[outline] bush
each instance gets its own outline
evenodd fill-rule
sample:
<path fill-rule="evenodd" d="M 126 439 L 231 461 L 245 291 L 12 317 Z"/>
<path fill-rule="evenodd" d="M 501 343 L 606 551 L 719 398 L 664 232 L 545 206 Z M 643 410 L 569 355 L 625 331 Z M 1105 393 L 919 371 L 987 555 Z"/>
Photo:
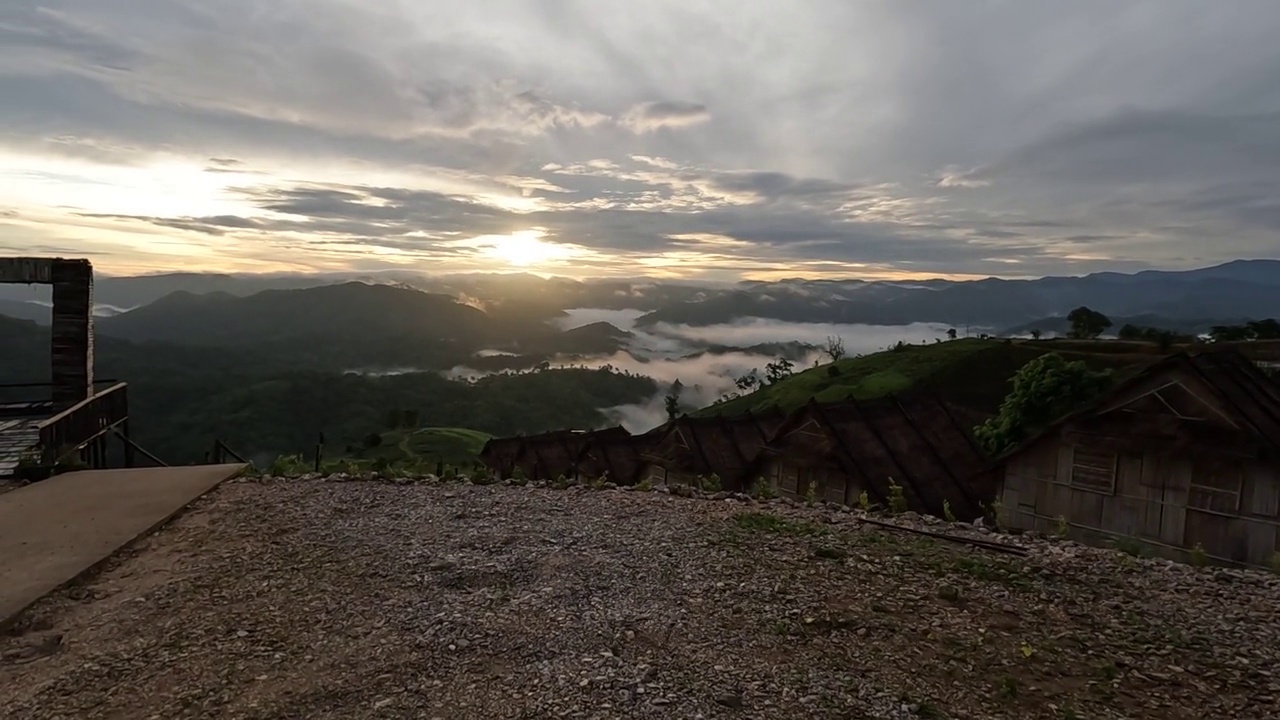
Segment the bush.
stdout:
<path fill-rule="evenodd" d="M 760 476 L 752 485 L 751 490 L 751 495 L 757 499 L 771 499 L 777 496 L 776 490 L 771 482 Z"/>
<path fill-rule="evenodd" d="M 908 504 L 902 487 L 891 479 L 889 481 L 889 503 L 890 511 L 895 514 L 900 514 L 906 512 L 908 508 Z"/>
<path fill-rule="evenodd" d="M 1048 426 L 1065 414 L 1092 400 L 1108 388 L 1111 383 L 1110 373 L 1093 371 L 1081 361 L 1067 361 L 1055 353 L 1049 353 L 1027 363 L 1013 377 L 1013 389 L 1003 402 L 997 415 L 973 430 L 975 438 L 989 454 L 998 455 L 1015 447 L 1022 441 Z"/>
<path fill-rule="evenodd" d="M 1190 564 L 1196 567 L 1206 567 L 1209 563 L 1209 557 L 1205 549 L 1202 544 L 1196 543 L 1190 551 Z"/>

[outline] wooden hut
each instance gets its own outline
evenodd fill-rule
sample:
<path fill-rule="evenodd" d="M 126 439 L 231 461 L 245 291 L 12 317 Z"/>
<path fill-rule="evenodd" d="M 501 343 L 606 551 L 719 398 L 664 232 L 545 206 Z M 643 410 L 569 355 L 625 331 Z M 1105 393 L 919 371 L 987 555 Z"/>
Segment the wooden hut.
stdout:
<path fill-rule="evenodd" d="M 722 489 L 733 491 L 746 490 L 754 476 L 750 475 L 759 453 L 786 417 L 780 410 L 736 416 L 682 417 L 656 430 L 650 437 L 651 447 L 641 455 L 647 463 L 641 477 L 655 484 L 696 484 L 699 478 L 718 477 Z"/>
<path fill-rule="evenodd" d="M 500 479 L 506 479 L 513 476 L 516 465 L 516 459 L 520 454 L 524 438 L 516 435 L 516 437 L 492 438 L 486 442 L 479 455 L 480 462 Z"/>
<path fill-rule="evenodd" d="M 638 482 L 644 464 L 640 455 L 645 446 L 643 438 L 634 436 L 622 427 L 613 427 L 587 433 L 577 464 L 577 473 L 580 479 L 598 479 L 603 478 L 620 485 L 632 485 Z"/>
<path fill-rule="evenodd" d="M 572 478 L 577 477 L 577 464 L 590 434 L 580 430 L 558 430 L 540 434 L 521 437 L 518 451 L 513 459 L 513 464 L 528 480 L 556 480 L 561 476 Z"/>
<path fill-rule="evenodd" d="M 796 498 L 812 497 L 821 500 L 854 506 L 864 491 L 871 502 L 884 506 L 889 504 L 892 484 L 899 486 L 909 509 L 942 517 L 946 507 L 958 519 L 971 519 L 982 515 L 982 505 L 994 499 L 996 484 L 989 460 L 972 438 L 971 431 L 982 417 L 948 405 L 931 396 L 920 394 L 910 396 L 891 396 L 872 400 L 825 403 L 812 402 L 794 411 L 778 429 L 762 453 L 756 472 L 785 496 Z"/>
<path fill-rule="evenodd" d="M 1280 549 L 1280 387 L 1244 356 L 1232 350 L 1193 355 L 1179 354 L 1157 363 L 1113 390 L 1100 402 L 1063 420 L 1000 459 L 1004 522 L 1019 528 L 1049 531 L 1066 527 L 1071 535 L 1086 542 L 1106 543 L 1118 537 L 1133 538 L 1163 555 L 1186 560 L 1194 548 L 1221 562 L 1269 566 Z"/>

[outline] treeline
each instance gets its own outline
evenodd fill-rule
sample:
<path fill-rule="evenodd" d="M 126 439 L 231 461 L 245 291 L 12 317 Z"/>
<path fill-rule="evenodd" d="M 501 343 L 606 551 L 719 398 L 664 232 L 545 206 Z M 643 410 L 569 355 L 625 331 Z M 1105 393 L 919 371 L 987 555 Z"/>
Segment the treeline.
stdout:
<path fill-rule="evenodd" d="M 1263 340 L 1273 340 L 1280 339 L 1280 322 L 1275 319 L 1267 319 L 1258 321 L 1251 321 L 1241 325 L 1224 325 L 1211 327 L 1209 335 L 1213 341 L 1218 342 Z"/>

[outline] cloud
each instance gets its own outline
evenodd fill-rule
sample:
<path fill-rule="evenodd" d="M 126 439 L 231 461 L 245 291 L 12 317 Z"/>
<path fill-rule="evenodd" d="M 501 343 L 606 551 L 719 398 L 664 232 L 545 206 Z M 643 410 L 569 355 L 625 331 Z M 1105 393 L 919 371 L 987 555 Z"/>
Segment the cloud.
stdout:
<path fill-rule="evenodd" d="M 506 269 L 450 245 L 466 238 L 543 229 L 545 241 L 589 249 L 577 265 L 550 265 L 542 271 L 720 279 L 790 275 L 1046 274 L 1201 265 L 1235 258 L 1275 256 L 1280 171 L 1279 7 L 1247 1 L 1225 14 L 1195 0 L 1000 4 L 981 14 L 947 1 L 842 4 L 803 0 L 785 9 L 718 1 L 653 0 L 619 12 L 584 0 L 361 4 L 344 0 L 202 1 L 9 0 L 0 14 L 0 205 L 21 213 L 0 223 L 0 246 L 80 247 L 114 272 L 161 269 L 180 257 L 201 268 L 330 269 L 416 264 L 430 270 Z"/>
<path fill-rule="evenodd" d="M 621 118 L 620 123 L 636 133 L 652 132 L 661 128 L 682 128 L 709 122 L 711 116 L 706 106 L 691 102 L 662 101 L 637 104 L 629 109 Z"/>

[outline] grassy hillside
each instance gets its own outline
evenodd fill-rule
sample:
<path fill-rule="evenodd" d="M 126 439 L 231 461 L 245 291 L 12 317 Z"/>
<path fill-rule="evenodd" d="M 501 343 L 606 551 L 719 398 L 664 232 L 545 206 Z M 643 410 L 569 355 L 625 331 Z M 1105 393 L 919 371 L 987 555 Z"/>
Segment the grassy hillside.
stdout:
<path fill-rule="evenodd" d="M 491 436 L 482 432 L 463 428 L 436 427 L 432 428 L 406 429 L 387 431 L 380 434 L 381 442 L 377 447 L 359 449 L 349 454 L 350 459 L 357 461 L 388 462 L 398 466 L 417 466 L 432 467 L 441 462 L 446 466 L 469 467 L 477 461 L 480 451 Z"/>
<path fill-rule="evenodd" d="M 1085 352 L 1053 341 L 1031 342 L 1010 342 L 970 338 L 928 345 L 906 345 L 901 348 L 853 358 L 807 370 L 749 395 L 703 409 L 700 415 L 736 414 L 776 407 L 791 409 L 814 399 L 825 402 L 847 399 L 867 399 L 912 389 L 927 389 L 956 404 L 985 412 L 995 412 L 1011 388 L 1010 379 L 1025 363 L 1045 353 L 1056 352 L 1071 360 L 1083 360 L 1094 368 L 1117 368 L 1138 367 L 1160 357 L 1143 347 L 1107 348 L 1111 352 Z"/>

